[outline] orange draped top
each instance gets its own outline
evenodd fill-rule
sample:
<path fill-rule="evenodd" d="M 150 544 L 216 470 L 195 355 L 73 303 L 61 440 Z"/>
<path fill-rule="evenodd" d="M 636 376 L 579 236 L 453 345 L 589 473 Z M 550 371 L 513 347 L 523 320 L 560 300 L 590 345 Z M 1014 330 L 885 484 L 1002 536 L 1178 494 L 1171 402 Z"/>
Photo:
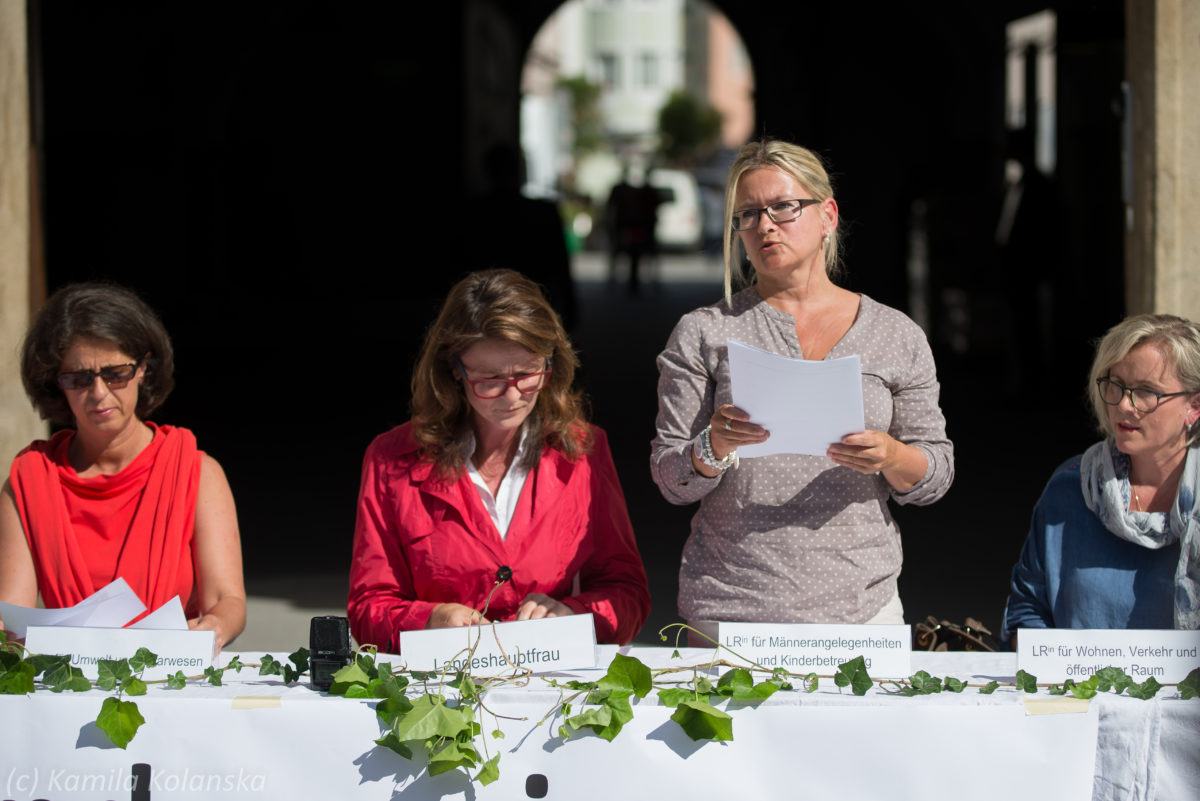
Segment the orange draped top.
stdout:
<path fill-rule="evenodd" d="M 81 478 L 70 465 L 67 454 L 74 431 L 61 431 L 48 440 L 35 441 L 18 455 L 11 467 L 10 481 L 36 569 L 39 592 L 47 609 L 72 606 L 121 576 L 147 606 L 147 614 L 178 594 L 190 619 L 200 613 L 194 591 L 193 532 L 203 451 L 198 451 L 194 435 L 187 429 L 146 423 L 155 433 L 151 443 L 118 474 Z"/>

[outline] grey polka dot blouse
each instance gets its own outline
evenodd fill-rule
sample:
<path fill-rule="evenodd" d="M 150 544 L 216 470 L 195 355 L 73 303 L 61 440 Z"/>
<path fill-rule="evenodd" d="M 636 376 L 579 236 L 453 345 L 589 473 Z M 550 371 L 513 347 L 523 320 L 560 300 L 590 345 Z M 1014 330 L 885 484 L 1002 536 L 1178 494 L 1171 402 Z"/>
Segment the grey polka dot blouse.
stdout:
<path fill-rule="evenodd" d="M 888 509 L 888 497 L 901 504 L 930 504 L 946 494 L 954 475 L 953 446 L 946 434 L 933 358 L 924 332 L 904 314 L 862 295 L 856 322 L 825 358 L 861 356 L 866 428 L 887 432 L 897 440 L 921 449 L 927 457 L 926 474 L 907 492 L 894 491 L 882 476 L 868 476 L 840 466 L 823 456 L 781 454 L 742 460 L 739 466 L 711 480 L 693 471 L 690 454 L 692 444 L 719 405 L 732 402 L 726 344 L 730 338 L 789 357 L 803 359 L 792 316 L 765 303 L 752 287 L 735 294 L 731 308 L 723 302 L 688 313 L 679 321 L 659 359 L 659 409 L 651 459 L 652 476 L 668 502 L 682 505 L 700 501 L 684 551 L 680 573 L 679 613 L 687 620 L 787 622 L 861 623 L 871 618 L 895 595 L 902 559 L 900 532 Z"/>

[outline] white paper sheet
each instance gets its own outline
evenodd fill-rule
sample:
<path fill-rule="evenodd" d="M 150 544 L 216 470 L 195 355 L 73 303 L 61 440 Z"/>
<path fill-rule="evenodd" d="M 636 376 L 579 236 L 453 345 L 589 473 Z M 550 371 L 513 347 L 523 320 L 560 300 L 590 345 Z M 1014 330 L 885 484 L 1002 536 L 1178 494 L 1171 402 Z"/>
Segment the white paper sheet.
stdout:
<path fill-rule="evenodd" d="M 188 630 L 188 623 L 179 595 L 174 597 L 139 621 L 128 625 L 129 629 L 178 630 Z"/>
<path fill-rule="evenodd" d="M 0 618 L 3 618 L 4 628 L 18 638 L 24 638 L 28 626 L 58 626 L 121 627 L 145 611 L 146 607 L 123 579 L 119 578 L 72 607 L 60 609 L 38 609 L 0 602 Z"/>
<path fill-rule="evenodd" d="M 783 453 L 824 455 L 829 445 L 840 440 L 844 435 L 865 430 L 864 420 L 860 356 L 856 355 L 824 361 L 812 361 L 788 358 L 756 348 L 734 339 L 729 339 L 728 348 L 733 403 L 771 433 L 766 442 L 737 448 L 740 459 Z"/>

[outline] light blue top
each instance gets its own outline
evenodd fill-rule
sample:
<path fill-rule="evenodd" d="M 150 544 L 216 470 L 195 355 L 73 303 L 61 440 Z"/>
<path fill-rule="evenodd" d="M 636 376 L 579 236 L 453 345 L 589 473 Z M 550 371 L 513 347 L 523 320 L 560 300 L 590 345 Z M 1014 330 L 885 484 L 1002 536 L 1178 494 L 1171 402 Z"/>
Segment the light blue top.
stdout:
<path fill-rule="evenodd" d="M 1086 504 L 1081 490 L 1080 457 L 1076 456 L 1061 465 L 1050 478 L 1033 512 L 1032 523 L 1018 563 L 1014 566 L 1001 635 L 1005 642 L 1020 628 L 1173 629 L 1175 570 L 1181 554 L 1178 542 L 1159 549 L 1147 548 L 1112 535 Z"/>

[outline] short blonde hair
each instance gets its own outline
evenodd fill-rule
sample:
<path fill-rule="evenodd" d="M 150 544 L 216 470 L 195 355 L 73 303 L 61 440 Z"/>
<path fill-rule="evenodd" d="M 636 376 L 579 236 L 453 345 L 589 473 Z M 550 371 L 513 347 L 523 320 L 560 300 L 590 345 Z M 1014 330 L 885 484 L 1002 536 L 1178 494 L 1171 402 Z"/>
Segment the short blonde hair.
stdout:
<path fill-rule="evenodd" d="M 1108 376 L 1113 366 L 1122 360 L 1135 348 L 1144 344 L 1154 344 L 1182 383 L 1183 391 L 1190 394 L 1200 392 L 1200 326 L 1184 318 L 1167 314 L 1143 314 L 1127 318 L 1111 328 L 1098 343 L 1089 378 L 1088 393 L 1100 433 L 1109 438 L 1114 432 L 1096 380 Z M 1187 445 L 1192 446 L 1200 437 L 1200 426 L 1193 426 L 1188 433 Z"/>
<path fill-rule="evenodd" d="M 787 173 L 808 190 L 812 198 L 822 202 L 834 197 L 832 183 L 822 159 L 815 153 L 803 147 L 779 140 L 765 139 L 743 145 L 731 167 L 726 187 L 724 220 L 725 224 L 724 249 L 725 276 L 725 295 L 727 302 L 731 302 L 735 274 L 739 285 L 750 286 L 757 280 L 751 268 L 748 272 L 743 265 L 746 255 L 740 247 L 740 240 L 731 225 L 739 182 L 745 174 L 761 168 L 775 168 Z M 825 250 L 826 270 L 831 279 L 840 273 L 838 228 L 830 230 L 829 242 Z"/>

